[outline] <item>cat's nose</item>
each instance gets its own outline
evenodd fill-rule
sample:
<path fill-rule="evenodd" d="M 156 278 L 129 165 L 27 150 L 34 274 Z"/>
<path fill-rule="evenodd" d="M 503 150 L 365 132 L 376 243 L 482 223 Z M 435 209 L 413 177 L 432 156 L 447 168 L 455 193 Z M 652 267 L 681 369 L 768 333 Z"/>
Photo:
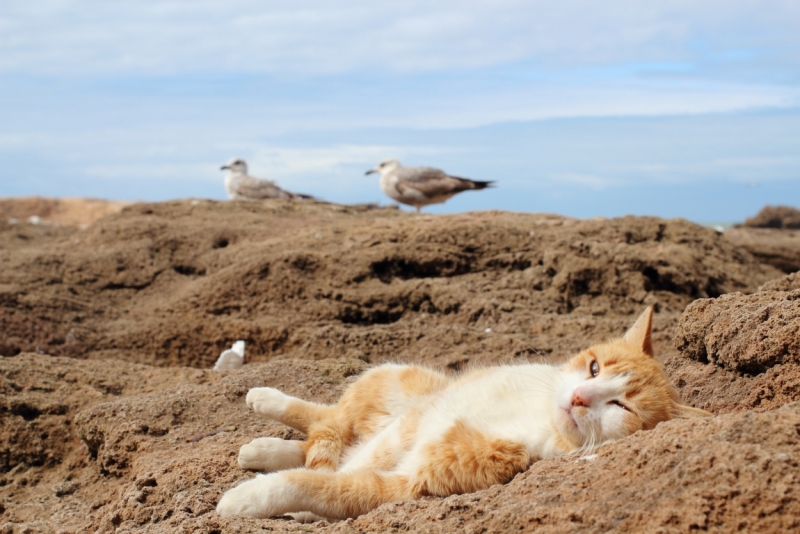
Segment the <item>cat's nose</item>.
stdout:
<path fill-rule="evenodd" d="M 574 408 L 576 406 L 580 406 L 589 407 L 591 404 L 591 399 L 586 393 L 579 390 L 575 390 L 573 394 L 571 404 Z"/>

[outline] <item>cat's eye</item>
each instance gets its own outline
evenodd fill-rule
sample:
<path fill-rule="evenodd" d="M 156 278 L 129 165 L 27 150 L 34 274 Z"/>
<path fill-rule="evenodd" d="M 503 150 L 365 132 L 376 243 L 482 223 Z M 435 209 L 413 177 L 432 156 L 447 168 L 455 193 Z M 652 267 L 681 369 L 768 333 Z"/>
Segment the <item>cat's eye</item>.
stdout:
<path fill-rule="evenodd" d="M 613 400 L 608 402 L 609 405 L 615 405 L 627 411 L 629 411 L 628 409 L 625 405 L 620 402 L 616 400 Z"/>
<path fill-rule="evenodd" d="M 590 372 L 592 376 L 593 377 L 597 377 L 599 373 L 599 365 L 597 361 L 593 360 L 590 365 Z"/>

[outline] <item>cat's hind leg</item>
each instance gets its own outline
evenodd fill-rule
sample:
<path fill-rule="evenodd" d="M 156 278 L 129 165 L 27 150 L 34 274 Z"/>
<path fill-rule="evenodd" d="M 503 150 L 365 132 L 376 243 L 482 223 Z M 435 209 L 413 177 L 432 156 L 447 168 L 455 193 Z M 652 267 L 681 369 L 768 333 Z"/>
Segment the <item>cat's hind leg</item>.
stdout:
<path fill-rule="evenodd" d="M 260 518 L 272 517 L 304 511 L 323 517 L 340 519 L 359 516 L 387 502 L 399 501 L 413 497 L 409 492 L 409 485 L 406 477 L 398 474 L 369 471 L 360 471 L 348 473 L 333 473 L 302 469 L 293 469 L 265 475 L 260 475 L 226 492 L 217 506 L 217 512 L 224 516 L 244 516 Z"/>
<path fill-rule="evenodd" d="M 303 461 L 299 464 L 290 467 L 296 467 L 305 464 L 308 468 L 333 471 L 337 467 L 343 447 L 352 434 L 348 427 L 341 424 L 334 415 L 337 407 L 309 402 L 289 396 L 274 388 L 269 387 L 251 388 L 246 397 L 246 404 L 256 412 L 262 414 L 308 434 L 308 440 L 302 445 Z M 240 466 L 248 469 L 267 470 L 263 465 L 271 465 L 266 452 L 262 454 L 261 450 L 266 442 L 255 444 L 256 440 L 240 449 Z"/>
<path fill-rule="evenodd" d="M 271 472 L 304 466 L 305 460 L 306 442 L 270 437 L 261 437 L 254 440 L 240 448 L 238 459 L 239 466 L 244 469 Z"/>
<path fill-rule="evenodd" d="M 305 461 L 305 467 L 312 469 L 330 471 L 335 471 L 339 464 L 344 446 L 352 436 L 349 429 L 340 425 L 335 420 L 330 422 L 313 424 L 309 427 Z"/>
<path fill-rule="evenodd" d="M 257 413 L 264 415 L 303 432 L 308 432 L 309 426 L 330 416 L 333 410 L 331 406 L 305 401 L 285 394 L 277 389 L 269 387 L 251 388 L 247 394 L 246 399 L 247 405 Z"/>

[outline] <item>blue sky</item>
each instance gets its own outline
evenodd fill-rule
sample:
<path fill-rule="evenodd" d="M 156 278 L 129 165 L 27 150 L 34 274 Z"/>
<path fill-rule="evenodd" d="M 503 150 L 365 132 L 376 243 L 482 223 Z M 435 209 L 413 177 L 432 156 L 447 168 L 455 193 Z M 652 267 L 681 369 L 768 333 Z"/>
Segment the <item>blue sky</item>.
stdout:
<path fill-rule="evenodd" d="M 286 188 L 341 202 L 387 202 L 367 170 L 388 156 L 408 164 L 437 166 L 458 175 L 499 182 L 495 190 L 463 194 L 425 210 L 436 213 L 481 209 L 554 212 L 583 217 L 648 214 L 706 222 L 743 220 L 768 203 L 800 205 L 800 1 L 558 1 L 430 2 L 90 1 L 3 1 L 0 10 L 0 196 L 37 195 L 153 200 L 190 197 L 225 198 L 219 166 L 235 155 L 248 161 L 253 175 L 274 179 Z"/>

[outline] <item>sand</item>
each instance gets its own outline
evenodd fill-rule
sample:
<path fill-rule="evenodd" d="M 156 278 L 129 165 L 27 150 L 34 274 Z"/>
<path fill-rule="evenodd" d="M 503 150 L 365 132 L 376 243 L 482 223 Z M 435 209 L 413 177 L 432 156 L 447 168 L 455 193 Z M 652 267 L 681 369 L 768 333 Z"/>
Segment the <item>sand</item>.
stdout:
<path fill-rule="evenodd" d="M 224 202 L 183 200 L 152 204 L 134 204 L 84 225 L 0 223 L 0 368 L 1 413 L 0 526 L 4 532 L 158 532 L 367 531 L 482 532 L 730 531 L 773 532 L 799 527 L 800 356 L 795 342 L 800 324 L 800 290 L 794 277 L 724 234 L 684 221 L 645 217 L 581 220 L 552 215 L 482 212 L 437 216 L 309 201 Z M 365 367 L 385 361 L 418 362 L 454 372 L 472 365 L 522 361 L 559 361 L 590 344 L 622 333 L 646 305 L 656 306 L 654 345 L 685 402 L 719 415 L 710 420 L 673 421 L 603 447 L 593 461 L 563 458 L 539 462 L 508 484 L 473 494 L 390 504 L 354 520 L 299 525 L 286 520 L 222 519 L 213 510 L 223 491 L 252 475 L 236 466 L 238 447 L 265 434 L 301 440 L 303 435 L 249 413 L 243 401 L 249 387 L 269 385 L 312 400 L 331 402 Z M 210 369 L 219 354 L 239 338 L 247 342 L 246 365 L 237 371 L 215 372 Z M 740 231 L 764 232 L 783 258 L 800 253 L 782 229 L 744 228 Z"/>

